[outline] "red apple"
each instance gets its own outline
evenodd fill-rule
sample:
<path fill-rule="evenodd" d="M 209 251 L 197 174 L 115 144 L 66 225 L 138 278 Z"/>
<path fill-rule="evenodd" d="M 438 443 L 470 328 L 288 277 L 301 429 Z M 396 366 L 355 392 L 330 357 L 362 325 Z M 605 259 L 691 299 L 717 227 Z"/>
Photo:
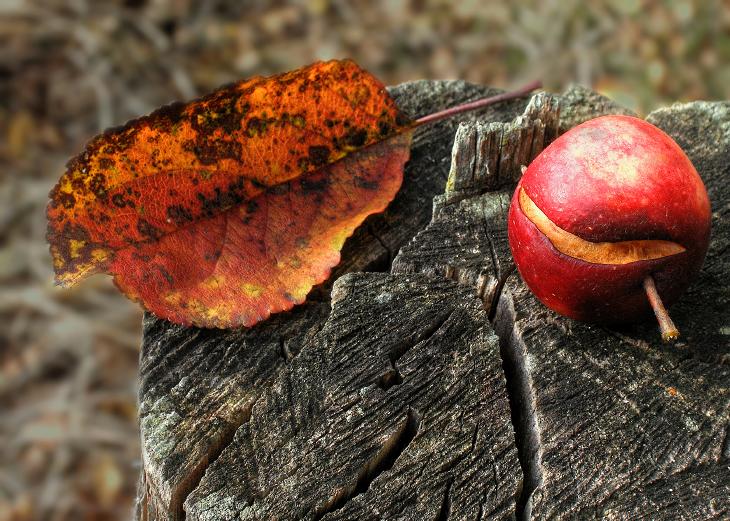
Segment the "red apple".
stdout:
<path fill-rule="evenodd" d="M 646 319 L 654 311 L 660 321 L 665 339 L 677 336 L 664 310 L 661 301 L 668 305 L 676 301 L 699 271 L 707 251 L 710 232 L 710 204 L 704 184 L 690 161 L 677 144 L 661 130 L 642 119 L 626 116 L 604 116 L 586 122 L 561 135 L 531 163 L 518 184 L 509 209 L 508 226 L 509 243 L 520 275 L 539 300 L 559 313 L 583 321 L 603 323 L 625 323 Z"/>

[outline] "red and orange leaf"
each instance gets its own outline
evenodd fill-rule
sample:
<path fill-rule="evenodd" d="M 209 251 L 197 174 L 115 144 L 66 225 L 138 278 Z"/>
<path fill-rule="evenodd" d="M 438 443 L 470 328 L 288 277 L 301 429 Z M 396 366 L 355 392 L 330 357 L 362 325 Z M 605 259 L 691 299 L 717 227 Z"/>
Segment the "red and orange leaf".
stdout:
<path fill-rule="evenodd" d="M 353 153 L 346 160 L 263 193 L 246 204 L 179 230 L 139 249 L 128 248 L 118 254 L 109 269 L 120 289 L 158 315 L 178 323 L 209 327 L 228 327 L 232 324 L 250 326 L 277 312 L 289 309 L 303 301 L 313 286 L 327 279 L 332 267 L 339 263 L 341 246 L 368 215 L 383 211 L 396 194 L 401 184 L 403 167 L 409 156 L 411 131 Z"/>
<path fill-rule="evenodd" d="M 351 61 L 329 61 L 268 78 L 258 77 L 229 86 L 188 104 L 174 104 L 92 139 L 84 153 L 73 159 L 52 193 L 48 211 L 50 244 L 58 283 L 69 286 L 89 274 L 105 270 L 119 249 L 150 242 L 202 218 L 211 217 L 263 193 L 267 189 L 311 173 L 346 156 L 350 152 L 391 136 L 409 125 L 378 80 Z"/>
<path fill-rule="evenodd" d="M 58 284 L 71 285 L 90 274 L 104 271 L 113 274 L 122 291 L 155 313 L 179 323 L 223 327 L 251 324 L 303 300 L 311 286 L 323 280 L 338 261 L 341 244 L 369 214 L 383 210 L 398 190 L 409 151 L 411 123 L 400 113 L 380 81 L 350 61 L 330 61 L 268 78 L 257 77 L 226 87 L 191 103 L 171 105 L 93 139 L 82 154 L 72 160 L 53 192 L 48 208 L 48 236 Z"/>

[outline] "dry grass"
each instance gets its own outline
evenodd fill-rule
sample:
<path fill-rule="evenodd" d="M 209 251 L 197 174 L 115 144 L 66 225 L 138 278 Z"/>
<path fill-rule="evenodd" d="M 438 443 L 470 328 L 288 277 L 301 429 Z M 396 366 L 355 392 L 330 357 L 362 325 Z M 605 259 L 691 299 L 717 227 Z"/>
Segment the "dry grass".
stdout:
<path fill-rule="evenodd" d="M 421 0 L 259 2 L 251 1 L 132 0 L 113 2 L 89 0 L 3 0 L 0 5 L 0 321 L 0 506 L 0 520 L 128 519 L 139 465 L 135 383 L 141 312 L 118 294 L 106 277 L 95 277 L 70 292 L 52 287 L 50 262 L 44 239 L 46 194 L 62 172 L 64 162 L 94 134 L 175 99 L 187 99 L 234 79 L 294 68 L 317 59 L 351 56 L 390 84 L 417 78 L 461 78 L 506 88 L 539 77 L 554 91 L 573 81 L 594 85 L 641 112 L 674 100 L 728 98 L 730 81 L 730 13 L 727 2 L 537 1 L 532 2 Z"/>

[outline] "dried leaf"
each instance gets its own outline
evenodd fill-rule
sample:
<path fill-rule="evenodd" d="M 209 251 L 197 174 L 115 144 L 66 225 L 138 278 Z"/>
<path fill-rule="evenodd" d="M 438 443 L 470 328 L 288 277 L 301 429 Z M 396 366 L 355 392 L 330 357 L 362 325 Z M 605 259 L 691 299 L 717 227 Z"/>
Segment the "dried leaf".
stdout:
<path fill-rule="evenodd" d="M 68 286 L 97 271 L 111 273 L 124 293 L 158 315 L 178 323 L 209 327 L 250 326 L 272 314 L 302 302 L 313 285 L 325 280 L 333 266 L 339 262 L 339 251 L 344 241 L 367 216 L 383 210 L 397 193 L 409 152 L 412 124 L 401 114 L 381 83 L 351 61 L 330 61 L 268 78 L 258 77 L 226 87 L 191 103 L 171 105 L 94 138 L 82 154 L 70 161 L 66 172 L 52 192 L 47 212 L 49 222 L 48 235 L 58 284 Z"/>

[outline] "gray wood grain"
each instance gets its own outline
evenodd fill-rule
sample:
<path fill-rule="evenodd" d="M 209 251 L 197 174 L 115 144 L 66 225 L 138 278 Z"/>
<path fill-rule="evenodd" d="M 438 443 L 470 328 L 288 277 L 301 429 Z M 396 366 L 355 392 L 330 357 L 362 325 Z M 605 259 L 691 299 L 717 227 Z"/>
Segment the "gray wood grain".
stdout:
<path fill-rule="evenodd" d="M 514 513 L 515 494 L 521 478 L 496 337 L 478 300 L 452 282 L 419 275 L 351 274 L 338 279 L 333 289 L 333 309 L 323 329 L 280 376 L 254 406 L 250 421 L 242 428 L 185 503 L 188 519 L 209 521 L 221 519 L 349 519 L 438 518 L 449 513 L 457 519 L 508 518 Z"/>

